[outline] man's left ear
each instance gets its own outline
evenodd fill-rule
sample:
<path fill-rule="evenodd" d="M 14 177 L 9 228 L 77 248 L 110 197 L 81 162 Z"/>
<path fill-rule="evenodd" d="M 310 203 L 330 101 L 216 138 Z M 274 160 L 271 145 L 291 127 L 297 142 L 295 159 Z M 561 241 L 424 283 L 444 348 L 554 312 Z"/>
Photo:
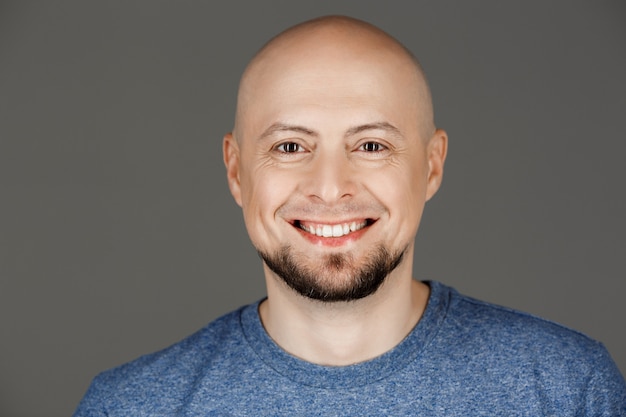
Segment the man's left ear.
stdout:
<path fill-rule="evenodd" d="M 448 137 L 445 131 L 438 128 L 430 139 L 427 146 L 427 154 L 429 171 L 426 196 L 427 202 L 436 193 L 440 186 L 442 181 L 444 164 L 447 152 Z"/>

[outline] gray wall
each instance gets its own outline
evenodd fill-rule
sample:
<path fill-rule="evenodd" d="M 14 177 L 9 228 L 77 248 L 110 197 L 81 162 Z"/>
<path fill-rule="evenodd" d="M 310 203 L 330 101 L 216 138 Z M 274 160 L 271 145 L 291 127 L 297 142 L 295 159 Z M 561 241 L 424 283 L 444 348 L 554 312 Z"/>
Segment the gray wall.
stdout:
<path fill-rule="evenodd" d="M 433 88 L 438 125 L 448 130 L 451 142 L 443 188 L 427 208 L 417 241 L 415 277 L 443 281 L 470 295 L 537 314 L 579 330 L 605 343 L 622 370 L 626 372 L 625 221 L 626 10 L 623 1 L 511 1 L 365 2 L 355 1 L 329 2 L 160 2 L 1 2 L 0 11 L 0 416 L 69 416 L 95 373 L 171 344 L 229 310 L 264 296 L 260 263 L 247 240 L 239 209 L 228 194 L 221 158 L 221 137 L 232 125 L 237 80 L 247 60 L 266 39 L 293 23 L 323 14 L 342 13 L 369 20 L 402 40 L 423 62 Z"/>

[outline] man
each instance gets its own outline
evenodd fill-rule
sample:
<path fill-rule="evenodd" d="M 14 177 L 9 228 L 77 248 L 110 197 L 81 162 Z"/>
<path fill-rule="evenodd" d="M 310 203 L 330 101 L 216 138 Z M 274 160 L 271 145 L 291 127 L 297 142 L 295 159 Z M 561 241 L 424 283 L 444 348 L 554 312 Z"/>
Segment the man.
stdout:
<path fill-rule="evenodd" d="M 224 137 L 224 158 L 230 190 L 242 210 L 249 235 L 263 260 L 268 298 L 223 317 L 176 345 L 97 376 L 79 407 L 75 416 L 212 415 L 404 415 L 609 416 L 626 415 L 626 386 L 604 347 L 585 336 L 543 320 L 467 298 L 436 282 L 424 283 L 412 279 L 413 244 L 425 202 L 435 194 L 441 182 L 447 146 L 446 132 L 435 128 L 430 93 L 419 64 L 398 41 L 367 23 L 344 17 L 324 17 L 295 26 L 270 41 L 252 60 L 241 79 L 234 131 Z"/>

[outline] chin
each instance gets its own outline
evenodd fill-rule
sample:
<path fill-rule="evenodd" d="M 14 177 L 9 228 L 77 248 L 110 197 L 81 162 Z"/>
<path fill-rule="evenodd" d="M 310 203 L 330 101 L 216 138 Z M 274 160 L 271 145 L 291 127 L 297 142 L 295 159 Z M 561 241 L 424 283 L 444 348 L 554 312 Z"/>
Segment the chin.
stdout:
<path fill-rule="evenodd" d="M 365 261 L 356 261 L 350 253 L 333 253 L 324 255 L 319 263 L 313 266 L 306 265 L 309 257 L 295 251 L 291 247 L 286 246 L 271 254 L 257 249 L 258 253 L 270 270 L 292 290 L 301 296 L 314 300 L 325 302 L 343 302 L 359 300 L 374 294 L 384 282 L 389 274 L 402 262 L 408 248 L 392 252 L 382 245 L 378 245 L 371 252 Z"/>

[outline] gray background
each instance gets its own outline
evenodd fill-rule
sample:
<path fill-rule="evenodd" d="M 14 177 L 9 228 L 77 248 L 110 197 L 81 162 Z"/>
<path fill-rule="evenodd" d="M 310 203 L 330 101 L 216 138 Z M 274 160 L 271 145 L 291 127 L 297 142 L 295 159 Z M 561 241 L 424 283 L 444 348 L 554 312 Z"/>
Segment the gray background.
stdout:
<path fill-rule="evenodd" d="M 537 314 L 579 330 L 605 343 L 622 370 L 626 372 L 625 221 L 626 8 L 621 1 L 491 1 L 383 2 L 195 2 L 1 2 L 0 11 L 0 416 L 69 416 L 95 373 L 175 342 L 221 314 L 264 295 L 261 265 L 247 239 L 240 212 L 227 189 L 221 157 L 221 138 L 232 126 L 237 80 L 248 58 L 270 37 L 293 23 L 327 13 L 349 14 L 373 22 L 403 41 L 422 60 L 433 88 L 437 122 L 450 134 L 450 151 L 442 190 L 427 207 L 416 245 L 415 277 L 443 281 L 470 295 Z"/>

